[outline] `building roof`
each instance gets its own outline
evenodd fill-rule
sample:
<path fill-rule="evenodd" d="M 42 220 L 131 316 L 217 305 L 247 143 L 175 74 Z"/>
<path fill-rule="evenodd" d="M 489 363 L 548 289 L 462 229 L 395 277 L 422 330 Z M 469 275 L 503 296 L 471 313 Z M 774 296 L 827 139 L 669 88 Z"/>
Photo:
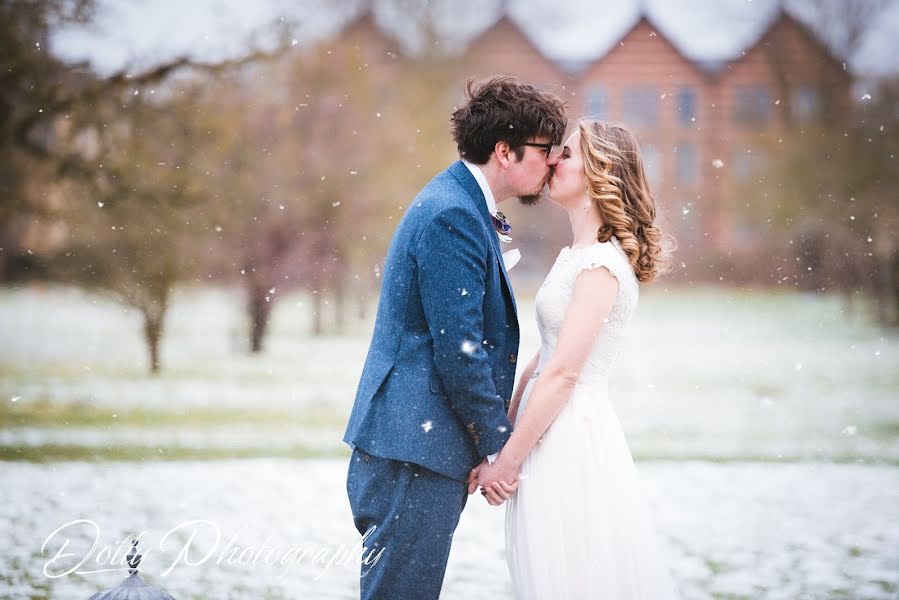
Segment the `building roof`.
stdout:
<path fill-rule="evenodd" d="M 708 0 L 618 0 L 614 2 L 600 2 L 585 0 L 571 0 L 563 4 L 556 0 L 540 0 L 525 2 L 494 1 L 492 10 L 477 10 L 484 5 L 483 0 L 455 0 L 450 9 L 444 8 L 435 15 L 444 35 L 452 38 L 452 46 L 460 50 L 488 30 L 506 13 L 542 54 L 570 73 L 579 71 L 591 63 L 600 60 L 644 19 L 669 41 L 682 56 L 706 71 L 714 71 L 724 64 L 740 58 L 743 53 L 753 47 L 778 19 L 781 9 L 781 0 L 717 0 L 713 3 Z"/>
<path fill-rule="evenodd" d="M 261 43 L 271 38 L 272 24 L 295 23 L 294 32 L 300 43 L 311 43 L 337 34 L 363 13 L 372 13 L 371 21 L 413 55 L 426 43 L 440 43 L 446 51 L 459 53 L 506 15 L 542 54 L 569 72 L 604 57 L 644 16 L 688 60 L 708 70 L 734 60 L 756 44 L 777 19 L 782 4 L 790 15 L 825 41 L 834 33 L 817 30 L 810 0 L 584 0 L 429 0 L 425 2 L 406 2 L 398 0 L 362 0 L 334 4 L 324 11 L 317 0 L 305 0 L 291 3 L 269 0 L 247 3 L 224 0 L 201 0 L 169 6 L 165 3 L 119 3 L 114 0 L 99 0 L 95 27 L 70 27 L 55 34 L 52 47 L 68 59 L 89 60 L 100 71 L 112 71 L 124 65 L 145 66 L 172 56 L 186 54 L 207 59 L 237 54 L 247 45 L 246 36 L 254 33 Z M 897 72 L 895 28 L 899 23 L 899 2 L 890 4 L 868 33 L 858 56 L 844 59 L 851 67 L 859 63 L 869 73 Z M 439 41 L 426 41 L 417 23 L 427 13 Z"/>

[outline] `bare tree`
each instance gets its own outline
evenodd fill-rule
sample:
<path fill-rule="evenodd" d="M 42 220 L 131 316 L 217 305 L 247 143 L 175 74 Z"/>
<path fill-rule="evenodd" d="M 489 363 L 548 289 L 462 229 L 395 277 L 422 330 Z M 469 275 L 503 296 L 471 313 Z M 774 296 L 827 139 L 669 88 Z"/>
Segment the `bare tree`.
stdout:
<path fill-rule="evenodd" d="M 830 53 L 810 69 L 793 63 L 785 37 L 774 37 L 769 47 L 769 59 L 779 87 L 778 96 L 786 101 L 781 107 L 786 129 L 767 150 L 774 159 L 764 176 L 754 179 L 743 191 L 757 207 L 771 216 L 790 240 L 798 286 L 802 289 L 821 292 L 843 292 L 850 307 L 857 306 L 855 299 L 871 299 L 878 320 L 883 323 L 899 323 L 895 271 L 897 259 L 895 188 L 897 184 L 895 164 L 897 129 L 897 82 L 887 80 L 874 84 L 876 90 L 852 102 L 849 64 L 858 50 L 866 32 L 873 26 L 887 3 L 877 0 L 849 2 L 821 0 L 808 4 L 815 29 L 827 39 Z M 816 92 L 804 115 L 790 104 L 798 81 L 808 85 L 810 75 Z"/>
<path fill-rule="evenodd" d="M 106 295 L 138 310 L 142 315 L 151 373 L 161 370 L 159 345 L 164 329 L 164 322 L 174 285 L 196 273 L 202 259 L 188 251 L 190 239 L 205 235 L 210 227 L 206 210 L 211 198 L 201 172 L 197 145 L 206 124 L 197 115 L 197 97 L 187 89 L 164 101 L 150 100 L 140 94 L 129 93 L 103 106 L 84 109 L 70 115 L 80 133 L 61 169 L 66 175 L 56 190 L 67 198 L 60 213 L 67 228 L 66 242 L 54 261 L 51 272 L 59 279 Z"/>

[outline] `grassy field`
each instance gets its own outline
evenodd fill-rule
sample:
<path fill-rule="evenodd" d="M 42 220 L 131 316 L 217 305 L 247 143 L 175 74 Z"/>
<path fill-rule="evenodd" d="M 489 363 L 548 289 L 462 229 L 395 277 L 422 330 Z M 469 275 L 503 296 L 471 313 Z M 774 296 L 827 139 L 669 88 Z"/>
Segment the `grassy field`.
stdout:
<path fill-rule="evenodd" d="M 264 355 L 250 357 L 243 349 L 243 319 L 238 292 L 219 289 L 183 290 L 175 298 L 162 347 L 163 373 L 148 376 L 138 316 L 117 305 L 69 289 L 3 290 L 0 302 L 0 398 L 0 452 L 6 459 L 63 459 L 69 447 L 72 457 L 101 459 L 133 456 L 144 446 L 160 447 L 169 457 L 220 458 L 232 450 L 235 456 L 272 456 L 344 455 L 340 440 L 367 347 L 370 322 L 352 322 L 347 336 L 308 336 L 308 298 L 298 295 L 279 299 Z M 653 289 L 643 297 L 625 355 L 612 381 L 615 404 L 636 456 L 643 459 L 823 461 L 899 464 L 899 338 L 868 323 L 862 316 L 846 317 L 839 299 L 757 291 Z M 523 338 L 520 354 L 528 357 L 538 346 L 532 303 L 526 298 L 519 300 Z"/>

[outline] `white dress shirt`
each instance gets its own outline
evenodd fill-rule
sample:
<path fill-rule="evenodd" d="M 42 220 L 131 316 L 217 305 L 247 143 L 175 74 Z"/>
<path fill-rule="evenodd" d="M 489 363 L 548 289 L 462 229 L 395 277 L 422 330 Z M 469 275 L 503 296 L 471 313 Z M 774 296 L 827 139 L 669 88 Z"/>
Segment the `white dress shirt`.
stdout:
<path fill-rule="evenodd" d="M 485 198 L 488 210 L 490 214 L 495 216 L 497 212 L 497 207 L 493 193 L 480 167 L 463 159 L 463 164 L 467 167 L 474 177 L 482 191 Z"/>
<path fill-rule="evenodd" d="M 495 199 L 491 189 L 480 167 L 463 159 L 463 164 L 467 167 L 474 177 L 483 193 L 488 210 L 491 215 L 496 216 L 498 211 Z M 502 253 L 503 262 L 507 272 L 511 270 L 519 261 L 521 257 L 520 251 L 516 248 L 510 250 Z"/>

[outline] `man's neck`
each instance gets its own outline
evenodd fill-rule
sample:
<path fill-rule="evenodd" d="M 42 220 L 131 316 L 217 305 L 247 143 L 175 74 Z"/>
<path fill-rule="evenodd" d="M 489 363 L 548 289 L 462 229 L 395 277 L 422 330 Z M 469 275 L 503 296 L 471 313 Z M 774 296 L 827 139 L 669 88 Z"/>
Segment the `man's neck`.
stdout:
<path fill-rule="evenodd" d="M 495 164 L 490 161 L 482 165 L 477 165 L 483 174 L 493 194 L 494 200 L 498 205 L 511 197 L 508 192 L 508 189 L 503 185 L 501 176 Z"/>

